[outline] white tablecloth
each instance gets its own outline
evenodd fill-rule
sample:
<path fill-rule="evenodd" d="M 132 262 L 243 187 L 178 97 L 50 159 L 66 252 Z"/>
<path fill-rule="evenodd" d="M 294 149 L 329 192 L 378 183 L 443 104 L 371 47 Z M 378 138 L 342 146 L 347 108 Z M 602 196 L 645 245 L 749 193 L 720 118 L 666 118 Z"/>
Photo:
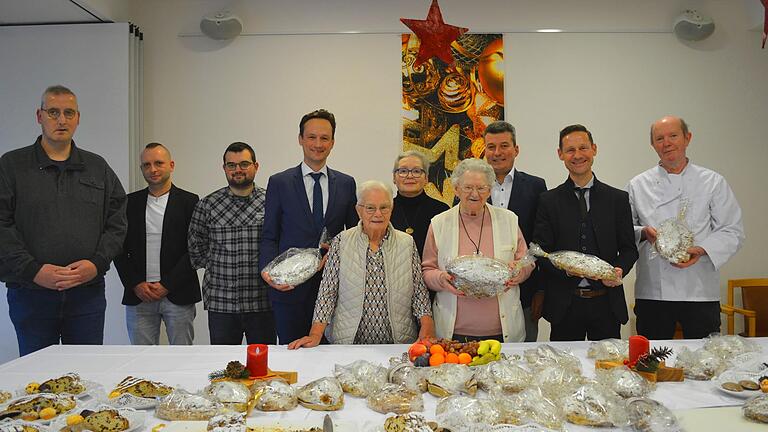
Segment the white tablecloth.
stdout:
<path fill-rule="evenodd" d="M 200 390 L 208 384 L 207 375 L 211 371 L 224 368 L 229 361 L 238 360 L 245 364 L 246 346 L 60 346 L 51 347 L 0 365 L 0 390 L 17 390 L 31 381 L 39 382 L 69 372 L 78 372 L 83 379 L 101 383 L 108 392 L 127 375 L 155 380 L 192 391 Z M 324 376 L 332 376 L 334 364 L 348 364 L 355 360 L 362 359 L 386 365 L 390 357 L 399 356 L 408 349 L 407 345 L 367 345 L 363 346 L 323 346 L 289 352 L 284 346 L 269 346 L 269 367 L 274 370 L 298 371 L 299 385 Z M 741 405 L 744 400 L 724 394 L 710 381 L 686 380 L 680 383 L 659 383 L 651 396 L 673 410 Z M 346 395 L 344 409 L 329 413 L 337 424 L 336 431 L 352 430 L 356 432 L 374 430 L 382 425 L 386 417 L 367 408 L 365 400 Z M 320 426 L 325 413 L 311 411 L 300 406 L 293 411 L 277 413 L 265 413 L 254 411 L 251 415 L 259 424 L 276 420 Z M 551 343 L 554 347 L 569 349 L 582 360 L 583 371 L 586 376 L 594 376 L 594 361 L 585 357 L 590 342 Z M 670 341 L 653 341 L 651 346 L 668 346 L 676 350 L 683 346 L 695 349 L 702 346 L 702 340 Z M 535 347 L 535 343 L 503 344 L 503 352 L 508 355 L 522 355 L 524 350 Z M 437 399 L 429 394 L 424 394 L 425 415 L 434 420 Z M 762 346 L 768 361 L 768 338 L 753 339 Z M 145 430 L 161 422 L 150 414 Z M 568 431 L 590 430 L 567 424 Z"/>

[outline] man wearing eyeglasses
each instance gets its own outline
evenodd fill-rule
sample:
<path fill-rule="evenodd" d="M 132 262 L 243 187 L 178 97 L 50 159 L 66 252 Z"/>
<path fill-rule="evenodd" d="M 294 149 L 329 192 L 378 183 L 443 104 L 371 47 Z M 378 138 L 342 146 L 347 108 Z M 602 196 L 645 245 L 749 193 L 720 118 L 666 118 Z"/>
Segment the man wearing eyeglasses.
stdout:
<path fill-rule="evenodd" d="M 76 95 L 68 88 L 56 85 L 46 89 L 36 116 L 43 132 L 33 145 L 8 152 L 0 158 L 0 279 L 6 283 L 10 317 L 16 331 L 20 355 L 25 355 L 53 344 L 102 344 L 106 306 L 104 275 L 114 257 L 120 252 L 126 231 L 125 207 L 126 197 L 120 181 L 104 159 L 75 145 L 73 138 L 80 119 Z"/>
<path fill-rule="evenodd" d="M 317 248 L 324 228 L 329 240 L 343 230 L 357 225 L 355 181 L 351 176 L 329 168 L 326 163 L 335 142 L 336 119 L 328 110 L 320 109 L 304 115 L 299 124 L 298 140 L 303 152 L 303 163 L 270 177 L 267 188 L 265 219 L 258 268 L 263 269 L 278 255 L 291 247 L 304 248 Z M 306 282 L 297 286 L 278 285 L 273 282 L 267 273 L 262 271 L 262 277 L 272 288 L 269 292 L 280 343 L 287 344 L 308 334 L 310 330 L 321 277 L 320 271 Z"/>
<path fill-rule="evenodd" d="M 540 195 L 534 231 L 533 240 L 548 252 L 563 250 L 574 251 L 597 256 L 612 265 L 618 280 L 595 280 L 572 276 L 556 268 L 546 258 L 538 261 L 545 286 L 544 316 L 551 324 L 550 341 L 600 340 L 610 338 L 621 338 L 620 327 L 629 320 L 621 278 L 627 275 L 638 258 L 628 193 L 599 181 L 591 169 L 598 150 L 590 131 L 581 124 L 566 126 L 560 132 L 557 153 L 569 173 L 565 183 Z"/>
<path fill-rule="evenodd" d="M 525 239 L 530 240 L 532 237 L 539 195 L 547 190 L 545 180 L 516 169 L 514 165 L 519 149 L 516 139 L 516 131 L 513 125 L 505 121 L 497 121 L 488 125 L 484 131 L 485 151 L 485 159 L 493 168 L 497 179 L 492 185 L 490 201 L 495 206 L 506 208 L 514 212 L 518 217 L 518 224 Z M 539 272 L 535 268 L 529 278 L 520 285 L 520 298 L 523 310 L 526 332 L 526 342 L 536 341 L 538 336 L 538 322 L 542 313 L 544 293 L 542 284 L 538 282 Z"/>
<path fill-rule="evenodd" d="M 188 246 L 192 267 L 206 269 L 202 288 L 204 307 L 208 312 L 210 343 L 214 345 L 239 345 L 245 335 L 248 344 L 274 344 L 276 340 L 274 320 L 268 297 L 267 290 L 256 265 L 260 254 L 259 245 L 264 222 L 265 190 L 253 183 L 259 165 L 253 149 L 247 143 L 235 142 L 228 146 L 223 157 L 223 168 L 228 184 L 199 201 L 193 213 L 189 228 Z"/>

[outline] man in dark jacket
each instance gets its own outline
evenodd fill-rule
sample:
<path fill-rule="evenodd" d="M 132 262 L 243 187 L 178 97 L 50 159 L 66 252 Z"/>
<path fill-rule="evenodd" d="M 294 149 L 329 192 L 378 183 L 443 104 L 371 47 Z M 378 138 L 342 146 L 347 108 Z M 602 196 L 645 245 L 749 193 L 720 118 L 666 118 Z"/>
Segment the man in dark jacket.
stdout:
<path fill-rule="evenodd" d="M 126 197 L 120 181 L 104 159 L 96 154 L 77 148 L 72 138 L 80 120 L 76 95 L 64 86 L 52 86 L 45 90 L 36 116 L 43 132 L 34 144 L 4 154 L 0 160 L 0 280 L 6 282 L 10 317 L 16 331 L 21 356 L 54 344 L 102 344 L 106 304 L 104 275 L 114 257 L 120 252 L 126 231 L 125 208 Z"/>
<path fill-rule="evenodd" d="M 199 281 L 196 272 L 192 267 L 187 246 L 187 232 L 194 208 L 199 199 L 197 195 L 175 187 L 171 178 L 175 164 L 168 149 L 160 143 L 149 143 L 141 153 L 141 171 L 149 187 L 129 194 L 127 208 L 128 230 L 122 254 L 114 260 L 125 289 L 122 302 L 126 307 L 126 322 L 130 339 L 133 345 L 155 345 L 159 343 L 161 320 L 165 323 L 169 343 L 173 345 L 192 345 L 194 337 L 193 323 L 196 313 L 195 303 L 201 300 Z"/>
<path fill-rule="evenodd" d="M 590 133 L 583 125 L 570 125 L 560 132 L 558 154 L 570 174 L 564 183 L 540 196 L 533 238 L 547 253 L 562 250 L 576 251 L 597 256 L 613 265 L 617 279 L 595 280 L 571 276 L 564 271 L 557 269 L 546 259 L 539 260 L 545 285 L 544 318 L 551 322 L 550 340 L 556 341 L 584 340 L 585 336 L 590 340 L 620 338 L 620 326 L 628 321 L 628 312 L 621 280 L 631 269 L 638 257 L 628 196 L 626 192 L 601 183 L 592 172 L 592 164 L 598 149 Z"/>

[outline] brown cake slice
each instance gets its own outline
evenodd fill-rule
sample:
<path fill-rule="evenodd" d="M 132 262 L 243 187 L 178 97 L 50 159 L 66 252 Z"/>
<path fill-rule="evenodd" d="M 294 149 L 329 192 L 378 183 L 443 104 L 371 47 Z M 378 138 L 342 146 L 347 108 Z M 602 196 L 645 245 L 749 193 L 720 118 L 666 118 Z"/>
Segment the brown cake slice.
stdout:
<path fill-rule="evenodd" d="M 60 377 L 47 380 L 40 384 L 39 388 L 39 392 L 52 393 L 56 394 L 61 393 L 79 394 L 85 391 L 85 387 L 81 384 L 79 375 L 71 373 Z"/>
<path fill-rule="evenodd" d="M 129 393 L 139 397 L 150 398 L 165 396 L 171 393 L 172 388 L 161 383 L 128 376 L 115 387 L 115 392 L 122 393 Z"/>
<path fill-rule="evenodd" d="M 90 413 L 86 417 L 85 414 L 83 424 L 85 429 L 96 432 L 117 432 L 127 430 L 129 427 L 129 423 L 128 419 L 120 415 L 117 410 L 107 409 Z"/>

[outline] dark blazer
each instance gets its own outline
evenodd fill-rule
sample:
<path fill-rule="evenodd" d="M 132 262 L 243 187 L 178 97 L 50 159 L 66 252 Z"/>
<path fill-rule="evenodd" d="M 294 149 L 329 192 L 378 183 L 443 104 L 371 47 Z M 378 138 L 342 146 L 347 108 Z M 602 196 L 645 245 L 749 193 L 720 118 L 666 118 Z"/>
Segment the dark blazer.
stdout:
<path fill-rule="evenodd" d="M 593 186 L 590 192 L 590 211 L 600 258 L 623 270 L 623 276 L 627 275 L 638 258 L 638 252 L 635 245 L 633 224 L 628 196 L 627 192 L 609 186 L 601 182 L 595 177 Z M 540 195 L 533 237 L 533 241 L 537 243 L 547 252 L 563 250 L 577 251 L 579 244 L 579 206 L 573 182 L 569 177 L 564 183 Z M 541 257 L 538 261 L 545 288 L 544 317 L 551 323 L 557 324 L 564 316 L 571 303 L 573 296 L 573 290 L 577 288 L 581 278 L 568 276 L 564 271 L 556 269 L 547 259 Z M 629 321 L 623 286 L 608 288 L 611 310 L 617 321 L 623 324 Z"/>
<path fill-rule="evenodd" d="M 263 232 L 259 246 L 259 267 L 260 271 L 278 255 L 291 247 L 304 248 L 318 248 L 320 231 L 315 227 L 302 176 L 301 165 L 270 176 L 267 186 Z M 328 202 L 325 214 L 325 226 L 328 232 L 329 240 L 343 230 L 358 225 L 358 216 L 355 208 L 356 200 L 356 187 L 354 179 L 349 175 L 328 168 Z M 296 287 L 292 290 L 284 292 L 269 288 L 270 299 L 274 302 L 295 303 L 302 302 L 312 289 L 317 290 L 320 278 L 318 274 L 307 282 Z"/>
<path fill-rule="evenodd" d="M 547 190 L 546 184 L 543 178 L 537 177 L 515 169 L 512 188 L 508 202 L 507 208 L 515 213 L 518 218 L 518 224 L 522 232 L 526 242 L 530 242 L 533 236 L 534 227 L 538 203 L 539 196 Z M 520 286 L 521 291 L 520 295 L 523 308 L 530 306 L 533 295 L 537 289 L 542 289 L 539 279 L 538 270 L 534 270 L 529 279 Z"/>
<path fill-rule="evenodd" d="M 179 305 L 193 304 L 201 300 L 199 280 L 196 271 L 192 268 L 187 247 L 187 233 L 194 207 L 199 200 L 199 196 L 171 185 L 167 206 L 164 215 L 160 259 L 161 283 L 169 292 L 167 298 L 173 303 Z M 128 194 L 127 212 L 128 230 L 122 252 L 114 261 L 124 287 L 123 305 L 138 305 L 142 301 L 134 294 L 133 287 L 146 280 L 146 229 L 145 214 L 148 188 Z"/>

